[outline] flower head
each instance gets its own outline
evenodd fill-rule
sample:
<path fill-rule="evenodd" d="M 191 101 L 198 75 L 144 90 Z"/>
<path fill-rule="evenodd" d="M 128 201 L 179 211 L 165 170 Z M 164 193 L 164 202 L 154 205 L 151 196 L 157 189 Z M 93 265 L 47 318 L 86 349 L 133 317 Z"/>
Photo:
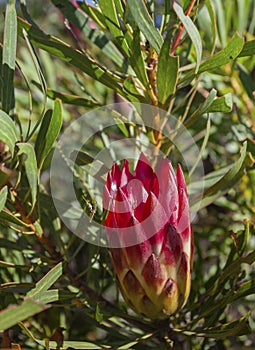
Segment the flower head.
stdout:
<path fill-rule="evenodd" d="M 129 163 L 125 159 L 121 170 L 115 163 L 109 173 L 103 195 L 104 206 L 108 211 L 105 223 L 106 231 L 111 253 L 112 261 L 122 295 L 127 302 L 137 313 L 142 314 L 152 319 L 162 319 L 179 310 L 186 302 L 190 291 L 191 279 L 191 271 L 193 255 L 193 240 L 190 222 L 188 197 L 185 181 L 180 164 L 175 173 L 168 159 L 161 160 L 154 172 L 145 156 L 142 153 L 133 174 L 129 171 Z"/>

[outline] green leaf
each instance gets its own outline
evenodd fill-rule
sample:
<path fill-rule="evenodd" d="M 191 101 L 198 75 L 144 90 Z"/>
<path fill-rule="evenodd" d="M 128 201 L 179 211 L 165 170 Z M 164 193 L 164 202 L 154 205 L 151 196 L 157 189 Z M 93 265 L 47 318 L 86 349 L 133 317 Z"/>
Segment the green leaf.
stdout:
<path fill-rule="evenodd" d="M 198 319 L 196 319 L 196 321 L 214 313 L 215 312 L 220 309 L 225 310 L 226 306 L 231 304 L 238 300 L 247 297 L 245 296 L 253 295 L 255 292 L 255 282 L 254 280 L 250 280 L 243 283 L 239 285 L 238 289 L 233 292 L 233 290 L 231 290 L 227 293 L 221 298 L 215 299 L 214 295 L 207 301 L 204 303 L 202 311 L 199 315 Z M 211 300 L 214 299 L 216 300 Z"/>
<path fill-rule="evenodd" d="M 228 337 L 234 337 L 249 334 L 251 333 L 251 329 L 248 322 L 249 313 L 247 316 L 240 318 L 240 319 L 233 322 L 221 325 L 216 327 L 211 327 L 206 329 L 200 330 L 202 329 L 198 329 L 194 331 L 185 331 L 178 329 L 174 329 L 175 332 L 183 333 L 184 334 L 190 336 L 194 335 L 199 337 L 203 337 L 217 339 L 225 339 Z"/>
<path fill-rule="evenodd" d="M 61 100 L 56 99 L 54 103 L 54 107 L 53 111 L 49 110 L 44 115 L 41 126 L 38 133 L 35 145 L 35 149 L 37 161 L 40 170 L 45 159 L 51 150 L 59 134 L 62 124 L 62 111 Z"/>
<path fill-rule="evenodd" d="M 79 3 L 80 8 L 96 23 L 97 23 L 101 30 L 106 31 L 106 28 L 105 19 L 102 13 L 97 9 L 99 8 L 94 6 L 89 5 L 89 1 L 88 3 L 85 1 L 83 1 Z"/>
<path fill-rule="evenodd" d="M 125 344 L 119 346 L 118 349 L 119 350 L 125 350 L 132 349 L 132 345 L 133 346 L 141 342 L 141 344 L 145 340 L 153 336 L 153 333 L 147 333 L 149 334 L 144 334 L 144 335 L 140 337 L 135 339 L 136 340 L 132 340 L 127 343 L 125 341 Z"/>
<path fill-rule="evenodd" d="M 75 297 L 75 294 L 64 290 L 53 289 L 51 290 L 46 290 L 48 291 L 41 292 L 32 299 L 34 299 L 38 302 L 45 304 L 52 303 L 57 301 L 61 301 L 62 302 Z"/>
<path fill-rule="evenodd" d="M 2 72 L 3 76 L 2 99 L 2 106 L 3 110 L 7 113 L 13 112 L 15 102 L 14 97 L 14 89 L 13 80 L 14 76 L 16 55 L 17 39 L 17 20 L 15 6 L 15 0 L 9 0 L 7 4 L 5 20 L 4 32 L 3 53 L 3 65 Z"/>
<path fill-rule="evenodd" d="M 47 308 L 47 306 L 39 304 L 32 300 L 25 300 L 22 304 L 18 305 L 13 305 L 5 309 L 0 312 L 0 331 L 3 331 L 17 324 L 18 322 L 23 321 L 30 317 L 43 311 Z"/>
<path fill-rule="evenodd" d="M 236 33 L 228 44 L 224 49 L 217 53 L 213 56 L 209 58 L 201 64 L 200 68 L 198 73 L 200 73 L 214 69 L 226 64 L 238 57 L 238 56 L 241 51 L 243 47 L 244 40 Z"/>
<path fill-rule="evenodd" d="M 217 94 L 217 91 L 214 89 L 212 89 L 209 94 L 205 101 L 204 100 L 203 104 L 198 107 L 184 124 L 185 124 L 185 127 L 189 127 L 193 125 L 195 122 L 199 121 L 201 116 L 207 112 L 210 107 L 213 103 Z"/>
<path fill-rule="evenodd" d="M 5 186 L 0 190 L 0 212 L 2 211 L 5 205 L 7 198 L 8 192 L 8 188 L 9 187 Z"/>
<path fill-rule="evenodd" d="M 37 193 L 38 181 L 38 174 L 36 158 L 34 149 L 32 145 L 28 143 L 23 143 L 19 142 L 21 143 L 17 143 L 17 145 L 19 149 L 18 155 L 22 155 L 23 154 L 25 155 L 24 160 L 24 164 L 28 181 L 31 191 L 32 202 L 32 206 L 31 210 L 33 209 L 36 202 Z"/>
<path fill-rule="evenodd" d="M 152 19 L 148 11 L 145 3 L 144 0 L 127 0 L 127 3 L 130 9 L 130 11 L 139 28 L 151 45 L 155 50 L 158 54 L 163 43 L 163 39 L 160 34 L 158 30 L 155 27 Z"/>
<path fill-rule="evenodd" d="M 114 118 L 114 119 L 116 123 L 116 124 L 126 138 L 130 137 L 129 136 L 129 132 L 124 121 L 120 118 Z"/>
<path fill-rule="evenodd" d="M 64 341 L 62 345 L 61 343 L 61 349 L 64 350 L 69 348 L 76 349 L 93 350 L 97 350 L 112 349 L 112 347 L 107 345 L 98 345 L 90 342 L 70 341 Z M 57 342 L 53 341 L 49 341 L 48 345 L 50 349 L 59 349 L 59 345 Z M 45 346 L 45 341 L 37 341 L 40 345 Z"/>
<path fill-rule="evenodd" d="M 233 180 L 242 168 L 246 155 L 247 146 L 247 142 L 245 142 L 242 149 L 240 158 L 223 177 L 215 184 L 209 188 L 205 190 L 205 196 L 209 196 L 216 193 L 217 191 L 221 191 L 230 187 L 233 185 Z"/>
<path fill-rule="evenodd" d="M 202 56 L 202 43 L 200 35 L 198 30 L 192 21 L 190 17 L 185 15 L 181 6 L 176 2 L 174 2 L 173 7 L 174 10 L 177 15 L 181 21 L 183 25 L 194 45 L 196 51 L 197 61 L 196 65 L 195 74 L 197 73 L 201 62 Z"/>
<path fill-rule="evenodd" d="M 238 63 L 237 64 L 237 68 L 239 72 L 239 76 L 243 86 L 244 87 L 246 92 L 250 99 L 254 101 L 254 97 L 255 85 L 251 75 L 249 71 L 242 65 Z"/>
<path fill-rule="evenodd" d="M 243 171 L 247 157 L 247 142 L 245 142 L 241 151 L 241 155 L 237 162 L 233 164 L 233 165 L 225 174 L 222 178 L 205 190 L 203 194 L 203 198 L 199 206 L 200 209 L 207 206 L 213 202 L 218 198 L 224 194 L 243 176 Z M 201 196 L 200 195 L 192 200 L 191 207 L 200 201 Z"/>
<path fill-rule="evenodd" d="M 169 52 L 170 48 L 170 42 L 171 44 L 170 36 L 167 36 L 160 52 L 158 62 L 157 78 L 158 98 L 159 102 L 163 105 L 167 102 L 170 96 L 175 93 L 178 75 L 179 63 L 179 57 L 170 56 Z"/>
<path fill-rule="evenodd" d="M 203 154 L 208 142 L 210 134 L 210 130 L 211 124 L 210 117 L 208 117 L 208 119 L 205 134 L 203 142 L 201 148 L 192 168 L 189 172 L 189 177 L 194 172 L 200 160 L 201 159 L 202 159 Z"/>
<path fill-rule="evenodd" d="M 213 6 L 211 0 L 205 0 L 205 4 L 207 8 L 210 18 L 211 22 L 212 40 L 212 53 L 214 52 L 216 44 L 216 37 L 217 29 L 216 22 L 216 18 Z"/>
<path fill-rule="evenodd" d="M 242 264 L 247 264 L 252 265 L 255 261 L 255 250 L 247 255 L 239 258 L 230 263 L 228 266 L 224 267 L 223 271 L 222 272 L 218 279 L 214 282 L 213 286 L 208 290 L 208 293 L 212 294 L 216 291 L 215 290 L 220 288 L 225 282 L 229 280 L 230 276 L 234 274 L 240 270 L 241 263 Z"/>
<path fill-rule="evenodd" d="M 5 268 L 9 268 L 20 269 L 29 270 L 29 266 L 25 265 L 21 265 L 10 262 L 0 260 L 0 266 Z"/>
<path fill-rule="evenodd" d="M 47 99 L 47 86 L 41 66 L 40 61 L 34 48 L 29 39 L 29 37 L 27 32 L 23 27 L 22 32 L 23 35 L 29 50 L 32 60 L 34 64 L 37 75 L 40 82 L 41 90 L 43 94 L 43 106 L 41 116 L 42 117 L 45 111 Z M 29 121 L 29 125 L 27 133 L 27 140 L 33 135 L 38 126 L 40 122 L 41 118 L 39 118 L 39 119 L 33 128 L 34 129 L 30 132 L 31 121 Z"/>
<path fill-rule="evenodd" d="M 99 345 L 89 342 L 83 341 L 85 342 L 79 341 L 64 341 L 62 345 L 61 343 L 61 348 L 62 350 L 70 348 L 75 349 L 82 349 L 100 350 L 109 349 L 113 347 L 106 345 Z M 54 341 L 40 340 L 35 338 L 30 329 L 28 329 L 26 325 L 20 322 L 19 325 L 24 331 L 27 335 L 30 338 L 35 342 L 40 345 L 44 347 L 48 346 L 51 349 L 59 349 L 59 343 L 58 343 Z"/>
<path fill-rule="evenodd" d="M 237 58 L 241 51 L 243 47 L 244 40 L 237 34 L 235 34 L 231 40 L 225 48 L 203 62 L 200 66 L 199 71 L 198 69 L 198 74 L 215 69 L 226 64 L 227 64 Z M 181 84 L 188 79 L 189 81 L 193 79 L 195 75 L 195 70 L 192 70 L 192 71 L 185 75 L 185 77 L 181 79 L 180 85 Z"/>
<path fill-rule="evenodd" d="M 227 39 L 226 20 L 225 13 L 222 1 L 220 0 L 214 0 L 215 11 L 216 15 L 218 30 L 220 39 L 222 46 L 222 47 L 226 46 Z"/>
<path fill-rule="evenodd" d="M 44 34 L 40 29 L 34 27 L 30 24 L 26 22 L 19 18 L 18 21 L 18 31 L 19 35 L 21 35 L 23 27 L 28 34 L 28 37 L 31 43 L 44 50 L 58 57 L 81 70 L 88 75 L 94 79 L 100 82 L 116 91 L 125 96 L 126 96 L 121 87 L 120 82 L 123 82 L 123 80 L 120 76 L 113 73 L 100 65 L 86 54 L 76 50 L 72 49 L 69 45 L 58 39 L 52 36 Z"/>
<path fill-rule="evenodd" d="M 233 105 L 232 94 L 230 93 L 227 94 L 221 97 L 215 99 L 208 109 L 207 108 L 206 113 L 215 112 L 229 113 L 232 111 Z"/>
<path fill-rule="evenodd" d="M 104 317 L 103 313 L 101 313 L 99 304 L 96 305 L 96 310 L 95 317 L 97 322 L 100 323 L 103 321 Z"/>
<path fill-rule="evenodd" d="M 50 99 L 54 100 L 58 99 L 62 101 L 62 103 L 69 104 L 77 106 L 81 106 L 91 108 L 100 106 L 100 103 L 94 100 L 90 99 L 83 98 L 79 96 L 61 92 L 56 91 L 50 88 L 47 88 L 46 94 Z M 35 82 L 32 83 L 40 89 L 40 85 Z"/>
<path fill-rule="evenodd" d="M 249 56 L 253 56 L 255 53 L 255 40 L 253 40 L 245 42 L 241 51 L 238 56 L 238 58 L 241 57 Z"/>
<path fill-rule="evenodd" d="M 9 148 L 12 155 L 13 155 L 15 144 L 18 140 L 18 137 L 15 125 L 13 121 L 4 111 L 0 110 L 0 126 L 1 124 L 0 133 L 0 140 L 6 144 Z"/>
<path fill-rule="evenodd" d="M 32 288 L 33 287 L 33 283 L 19 282 L 8 282 L 0 285 L 0 291 L 6 292 L 9 293 L 23 293 Z"/>
<path fill-rule="evenodd" d="M 52 0 L 53 3 L 63 14 L 75 27 L 81 30 L 87 40 L 88 40 L 93 44 L 100 48 L 101 51 L 109 58 L 120 67 L 122 67 L 124 58 L 120 51 L 116 47 L 109 39 L 106 34 L 97 28 L 93 28 L 90 17 L 86 13 L 75 7 L 72 3 L 67 0 Z"/>
<path fill-rule="evenodd" d="M 148 77 L 145 66 L 145 60 L 143 56 L 141 47 L 140 42 L 140 31 L 136 26 L 134 29 L 133 35 L 133 39 L 132 48 L 131 46 L 132 53 L 130 56 L 129 60 L 132 67 L 138 78 L 144 86 L 146 88 L 150 87 L 149 86 L 149 82 Z"/>
<path fill-rule="evenodd" d="M 0 212 L 0 222 L 5 223 L 12 223 L 19 226 L 24 227 L 29 229 L 30 227 L 31 226 L 27 224 L 21 220 L 13 214 L 10 212 L 4 209 Z"/>
<path fill-rule="evenodd" d="M 58 279 L 62 275 L 63 271 L 63 263 L 61 262 L 58 264 L 47 273 L 41 280 L 36 283 L 36 287 L 27 293 L 27 297 L 32 298 L 36 300 L 38 300 L 41 298 L 43 298 L 44 294 Z"/>
<path fill-rule="evenodd" d="M 119 2 L 116 0 L 115 1 L 111 0 L 98 0 L 99 5 L 101 9 L 102 14 L 105 16 L 105 22 L 109 30 L 112 34 L 114 38 L 125 53 L 128 57 L 130 55 L 129 48 L 125 37 L 120 25 L 116 8 L 115 3 Z"/>

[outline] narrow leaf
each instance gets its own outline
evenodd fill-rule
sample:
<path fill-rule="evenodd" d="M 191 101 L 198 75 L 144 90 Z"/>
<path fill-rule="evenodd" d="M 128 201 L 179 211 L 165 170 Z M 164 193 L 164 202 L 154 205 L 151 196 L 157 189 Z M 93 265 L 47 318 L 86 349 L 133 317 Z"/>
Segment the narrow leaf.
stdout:
<path fill-rule="evenodd" d="M 16 54 L 17 40 L 17 23 L 15 5 L 15 0 L 9 0 L 7 4 L 5 20 L 4 32 L 3 53 L 3 65 L 2 72 L 3 76 L 2 99 L 2 106 L 3 110 L 7 113 L 13 112 L 15 102 L 14 99 L 14 88 L 13 81 L 14 75 Z"/>
<path fill-rule="evenodd" d="M 41 90 L 43 94 L 43 106 L 41 116 L 44 114 L 46 106 L 47 98 L 47 85 L 44 76 L 41 66 L 40 62 L 32 44 L 31 44 L 28 34 L 24 28 L 23 28 L 22 32 L 29 50 L 30 55 L 34 64 L 41 87 Z M 35 125 L 30 134 L 30 131 L 31 121 L 30 121 L 27 133 L 27 139 L 29 139 L 37 128 L 40 122 L 41 117 Z"/>
<path fill-rule="evenodd" d="M 212 89 L 209 94 L 205 101 L 204 100 L 203 104 L 198 107 L 192 114 L 186 122 L 185 120 L 185 127 L 189 127 L 193 125 L 196 122 L 200 120 L 199 117 L 206 113 L 211 105 L 212 105 L 214 101 L 217 94 L 217 91 L 214 89 Z"/>
<path fill-rule="evenodd" d="M 214 194 L 218 191 L 221 191 L 227 188 L 232 185 L 232 182 L 235 177 L 241 169 L 245 159 L 247 147 L 247 142 L 245 142 L 242 149 L 240 158 L 238 160 L 226 174 L 215 184 L 209 188 L 205 190 L 205 196 L 208 196 Z"/>
<path fill-rule="evenodd" d="M 207 8 L 210 18 L 211 22 L 212 40 L 212 53 L 214 52 L 216 44 L 216 37 L 217 29 L 216 22 L 216 18 L 213 6 L 211 0 L 205 0 L 205 4 Z"/>
<path fill-rule="evenodd" d="M 247 148 L 247 142 L 245 142 L 241 151 L 241 155 L 237 162 L 233 164 L 233 166 L 215 183 L 204 191 L 202 201 L 200 202 L 201 195 L 200 195 L 192 200 L 191 207 L 193 207 L 199 201 L 199 207 L 200 209 L 207 206 L 213 202 L 218 198 L 227 192 L 229 188 L 230 188 L 241 178 L 243 174 L 243 170 L 247 157 L 248 157 L 246 152 Z"/>
<path fill-rule="evenodd" d="M 21 220 L 13 214 L 10 212 L 4 209 L 0 212 L 0 222 L 5 223 L 12 223 L 19 226 L 24 227 L 29 229 L 30 227 L 31 226 L 27 224 Z"/>
<path fill-rule="evenodd" d="M 175 332 L 179 332 L 185 334 L 185 335 L 203 337 L 217 339 L 225 339 L 228 337 L 234 337 L 249 334 L 251 333 L 251 329 L 248 322 L 249 313 L 247 316 L 243 317 L 236 321 L 219 326 L 215 327 L 211 327 L 203 330 L 198 329 L 194 331 L 187 331 L 178 329 L 174 329 Z"/>
<path fill-rule="evenodd" d="M 12 155 L 13 155 L 15 144 L 18 140 L 18 137 L 15 125 L 13 121 L 4 111 L 0 110 L 0 126 L 1 124 L 0 133 L 0 140 L 6 144 L 9 148 Z"/>
<path fill-rule="evenodd" d="M 37 300 L 42 296 L 44 292 L 48 290 L 57 280 L 62 274 L 63 272 L 63 263 L 61 262 L 58 264 L 47 273 L 41 280 L 36 283 L 36 287 L 33 289 L 28 293 L 27 292 L 27 297 Z"/>
<path fill-rule="evenodd" d="M 61 349 L 64 350 L 70 348 L 76 349 L 93 350 L 97 350 L 112 349 L 112 347 L 107 345 L 98 345 L 90 342 L 68 341 L 64 341 L 62 345 L 61 344 Z M 50 341 L 47 345 L 51 348 L 49 349 L 59 349 L 59 345 L 58 343 L 54 341 Z M 38 341 L 39 344 L 43 346 L 46 346 L 45 341 Z"/>
<path fill-rule="evenodd" d="M 41 126 L 36 139 L 35 148 L 36 156 L 39 169 L 41 168 L 45 159 L 51 150 L 59 134 L 62 124 L 62 111 L 61 100 L 56 99 L 54 105 L 53 113 L 51 110 L 46 112 L 43 118 Z"/>
<path fill-rule="evenodd" d="M 163 43 L 163 39 L 160 34 L 158 30 L 155 27 L 152 19 L 148 11 L 145 3 L 144 0 L 127 0 L 127 4 L 129 5 L 130 11 L 138 26 L 141 31 L 154 49 L 159 55 L 160 49 Z"/>
<path fill-rule="evenodd" d="M 255 40 L 250 40 L 252 41 L 248 41 L 245 43 L 244 44 L 242 49 L 238 56 L 238 58 L 241 57 L 249 56 L 253 56 L 255 53 Z"/>
<path fill-rule="evenodd" d="M 230 93 L 227 94 L 221 97 L 215 99 L 206 112 L 208 113 L 213 112 L 231 113 L 233 106 L 232 94 Z"/>
<path fill-rule="evenodd" d="M 6 309 L 2 310 L 0 313 L 0 331 L 3 331 L 17 324 L 18 322 L 23 321 L 32 316 L 41 312 L 47 308 L 48 307 L 40 304 L 39 304 L 32 300 L 25 300 L 21 305 L 17 305 L 11 306 Z"/>
<path fill-rule="evenodd" d="M 4 186 L 0 191 L 0 212 L 1 212 L 5 205 L 7 198 L 8 191 L 8 187 L 6 186 Z"/>
<path fill-rule="evenodd" d="M 209 116 L 208 119 L 205 134 L 203 142 L 200 150 L 196 160 L 192 168 L 189 172 L 189 177 L 194 172 L 199 162 L 203 155 L 203 154 L 208 142 L 210 134 L 210 129 L 211 125 L 210 118 Z"/>
<path fill-rule="evenodd" d="M 207 59 L 202 63 L 201 64 L 197 74 L 199 74 L 203 73 L 203 72 L 212 70 L 229 63 L 231 61 L 232 61 L 237 58 L 241 51 L 242 51 L 244 40 L 237 34 L 235 34 L 231 40 L 225 48 L 217 53 L 213 56 Z M 181 80 L 180 85 L 183 85 L 183 82 L 187 80 L 190 81 L 195 77 L 195 70 L 192 70 L 192 71 L 185 75 Z"/>
<path fill-rule="evenodd" d="M 45 304 L 52 303 L 58 301 L 65 301 L 69 299 L 74 298 L 75 294 L 69 292 L 64 290 L 54 289 L 51 290 L 43 291 L 34 296 L 33 299 L 37 301 L 38 302 Z"/>
<path fill-rule="evenodd" d="M 38 179 L 38 174 L 36 158 L 34 149 L 32 145 L 28 143 L 17 143 L 19 150 L 18 154 L 20 155 L 24 154 L 25 155 L 24 160 L 24 164 L 28 181 L 31 191 L 32 202 L 32 206 L 31 210 L 33 209 L 35 204 L 37 195 Z"/>
<path fill-rule="evenodd" d="M 104 319 L 104 315 L 101 313 L 99 304 L 97 304 L 96 307 L 95 318 L 98 323 L 101 323 L 103 320 Z"/>
<path fill-rule="evenodd" d="M 198 73 L 200 73 L 214 69 L 226 64 L 233 60 L 238 56 L 241 51 L 243 47 L 244 40 L 237 34 L 235 34 L 231 40 L 225 48 L 217 53 L 213 56 L 209 58 L 201 64 L 200 68 Z"/>
<path fill-rule="evenodd" d="M 94 100 L 90 99 L 83 98 L 79 96 L 67 93 L 57 91 L 50 88 L 47 88 L 47 92 L 46 90 L 47 95 L 50 99 L 54 100 L 58 99 L 62 101 L 62 103 L 91 108 L 100 106 L 100 103 Z M 34 81 L 33 80 L 33 84 L 40 88 L 40 85 Z"/>
<path fill-rule="evenodd" d="M 216 15 L 218 29 L 220 40 L 223 48 L 225 45 L 226 47 L 227 37 L 226 20 L 224 8 L 223 4 L 221 0 L 214 0 L 215 11 Z"/>
<path fill-rule="evenodd" d="M 93 22 L 92 22 L 90 17 L 83 11 L 79 8 L 76 8 L 70 1 L 66 0 L 52 0 L 53 3 L 63 14 L 70 22 L 84 34 L 85 38 L 98 47 L 99 47 L 102 52 L 115 63 L 121 68 L 123 64 L 123 56 L 119 50 L 116 47 L 110 40 L 105 33 L 98 28 L 94 28 Z"/>
<path fill-rule="evenodd" d="M 177 83 L 179 64 L 179 57 L 170 56 L 169 52 L 170 48 L 170 44 L 171 42 L 170 37 L 167 36 L 160 52 L 158 62 L 157 79 L 158 97 L 159 101 L 163 106 L 167 102 L 169 98 L 175 92 Z"/>
<path fill-rule="evenodd" d="M 118 83 L 124 80 L 100 65 L 90 57 L 77 50 L 72 49 L 69 45 L 52 36 L 47 35 L 43 33 L 40 29 L 34 27 L 30 24 L 19 18 L 18 23 L 19 34 L 20 36 L 24 27 L 27 33 L 28 33 L 28 37 L 31 43 L 44 50 L 56 56 L 78 68 L 87 74 L 94 79 L 115 90 L 123 95 L 123 92 L 121 87 Z"/>
<path fill-rule="evenodd" d="M 149 82 L 148 77 L 145 66 L 145 60 L 142 54 L 141 46 L 140 41 L 140 31 L 138 28 L 134 28 L 133 39 L 133 43 L 131 48 L 132 52 L 129 59 L 131 65 L 138 78 L 144 86 L 146 88 L 150 87 L 149 86 Z"/>
<path fill-rule="evenodd" d="M 194 45 L 196 51 L 197 59 L 195 74 L 197 73 L 201 62 L 202 56 L 202 43 L 200 35 L 198 30 L 192 21 L 190 17 L 185 15 L 181 6 L 176 2 L 174 2 L 173 7 L 174 10 L 181 21 L 188 34 Z"/>
<path fill-rule="evenodd" d="M 126 54 L 128 57 L 129 55 L 129 47 L 122 31 L 119 21 L 117 13 L 117 10 L 115 6 L 115 1 L 117 4 L 117 1 L 109 0 L 98 0 L 102 13 L 105 17 L 105 22 L 109 30 L 112 34 L 119 45 L 123 50 Z"/>

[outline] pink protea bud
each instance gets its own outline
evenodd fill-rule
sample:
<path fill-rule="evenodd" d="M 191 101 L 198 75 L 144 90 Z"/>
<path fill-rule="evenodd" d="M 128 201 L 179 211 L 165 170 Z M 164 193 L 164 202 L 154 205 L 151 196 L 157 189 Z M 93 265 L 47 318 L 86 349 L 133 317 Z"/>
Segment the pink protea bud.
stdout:
<path fill-rule="evenodd" d="M 186 302 L 189 295 L 191 283 L 191 274 L 193 255 L 193 237 L 190 223 L 188 198 L 185 180 L 180 165 L 178 165 L 176 175 L 168 159 L 161 160 L 154 172 L 146 158 L 142 153 L 132 176 L 128 163 L 126 159 L 121 170 L 115 163 L 108 175 L 103 196 L 104 208 L 108 210 L 105 224 L 107 236 L 114 268 L 123 297 L 133 310 L 152 319 L 163 319 L 181 309 Z"/>

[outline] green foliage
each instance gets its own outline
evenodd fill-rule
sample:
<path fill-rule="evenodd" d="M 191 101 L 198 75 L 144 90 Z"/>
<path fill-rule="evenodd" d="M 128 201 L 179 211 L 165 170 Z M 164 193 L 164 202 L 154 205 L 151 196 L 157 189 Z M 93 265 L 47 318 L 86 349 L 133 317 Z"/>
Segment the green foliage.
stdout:
<path fill-rule="evenodd" d="M 0 326 L 2 346 L 11 348 L 15 342 L 23 348 L 58 349 L 169 349 L 254 349 L 255 314 L 254 310 L 255 282 L 254 266 L 255 258 L 255 171 L 254 167 L 255 143 L 254 75 L 255 67 L 255 2 L 250 0 L 159 1 L 136 0 L 83 2 L 49 0 L 44 2 L 43 10 L 36 2 L 22 0 L 16 8 L 14 0 L 9 0 L 5 10 L 2 44 L 0 48 L 1 59 L 0 156 Z M 50 164 L 57 140 L 79 116 L 96 108 L 123 101 L 136 102 L 138 115 L 142 109 L 140 103 L 158 106 L 178 120 L 172 131 L 175 137 L 182 133 L 180 125 L 184 125 L 197 143 L 199 151 L 188 178 L 202 159 L 205 172 L 204 177 L 190 184 L 191 208 L 197 212 L 194 222 L 195 251 L 192 290 L 187 304 L 182 310 L 165 321 L 153 322 L 133 314 L 120 298 L 107 249 L 86 243 L 65 226 L 55 206 L 50 187 Z M 107 169 L 100 159 L 92 160 L 101 152 L 113 161 L 116 155 L 110 146 L 112 141 L 134 138 L 139 152 L 145 145 L 152 144 L 175 161 L 172 141 L 162 138 L 150 128 L 141 128 L 131 113 L 128 118 L 120 107 L 112 111 L 112 125 L 95 133 L 81 150 L 73 150 L 70 156 L 73 161 L 72 167 L 63 154 L 63 160 L 70 166 L 77 199 L 90 218 L 102 224 L 105 215 L 99 208 L 100 194 L 86 174 L 86 166 L 94 166 L 93 171 L 103 183 Z M 71 202 L 60 202 L 64 215 L 70 214 Z M 99 127 L 88 122 L 83 127 L 88 130 Z M 165 121 L 158 118 L 153 125 L 164 125 Z M 60 182 L 67 174 L 59 174 Z M 201 193 L 201 181 L 206 185 Z M 98 235 L 87 228 L 89 234 Z"/>

